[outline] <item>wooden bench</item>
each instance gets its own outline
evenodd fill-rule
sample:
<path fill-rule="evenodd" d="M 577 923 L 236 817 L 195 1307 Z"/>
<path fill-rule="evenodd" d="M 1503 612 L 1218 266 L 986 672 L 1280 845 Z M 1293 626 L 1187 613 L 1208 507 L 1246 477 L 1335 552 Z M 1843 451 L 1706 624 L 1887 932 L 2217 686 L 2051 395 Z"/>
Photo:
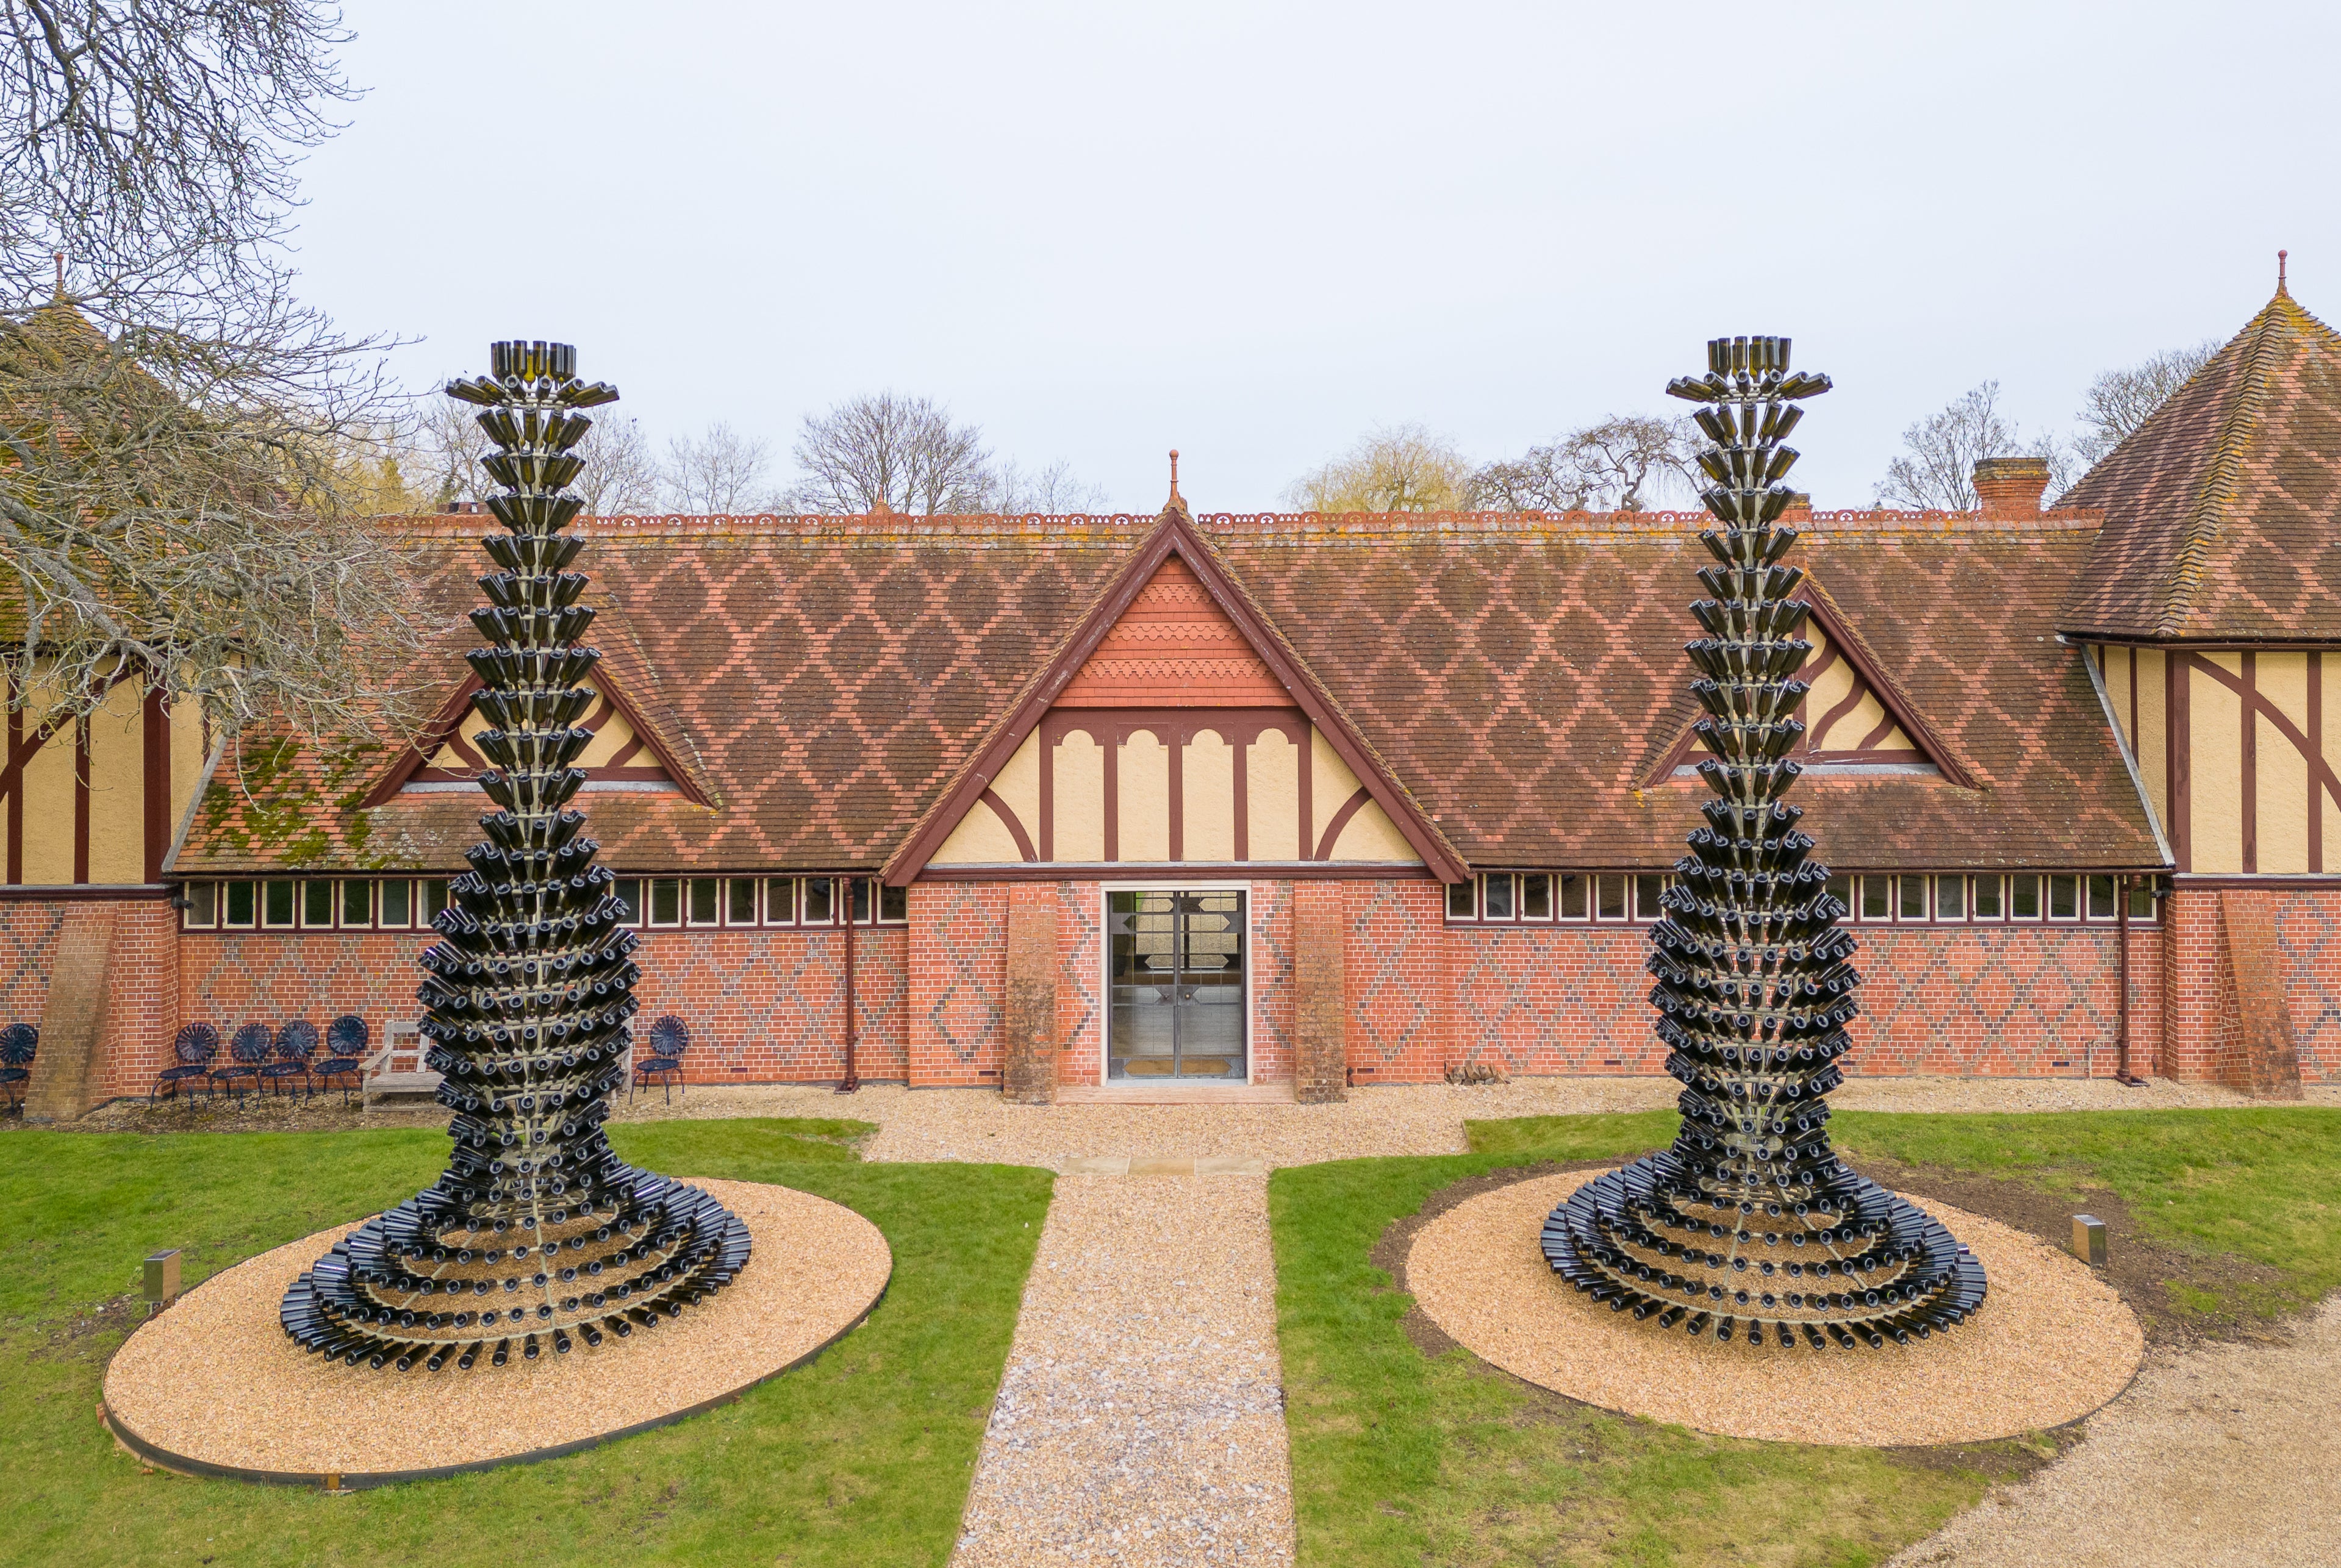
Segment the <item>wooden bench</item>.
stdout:
<path fill-rule="evenodd" d="M 384 1046 L 366 1059 L 362 1077 L 362 1100 L 369 1109 L 380 1101 L 403 1101 L 431 1098 L 443 1080 L 443 1075 L 424 1065 L 425 1047 L 416 1022 L 392 1022 L 386 1026 Z"/>

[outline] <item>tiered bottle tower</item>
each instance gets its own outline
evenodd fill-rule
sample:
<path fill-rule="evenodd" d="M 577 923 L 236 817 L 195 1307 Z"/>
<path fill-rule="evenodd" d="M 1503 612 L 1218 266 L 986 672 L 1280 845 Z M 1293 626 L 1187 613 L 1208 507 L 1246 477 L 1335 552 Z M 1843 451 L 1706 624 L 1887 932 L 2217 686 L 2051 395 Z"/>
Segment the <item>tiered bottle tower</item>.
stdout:
<path fill-rule="evenodd" d="M 506 532 L 481 541 L 499 571 L 479 580 L 491 602 L 471 618 L 492 646 L 468 655 L 483 686 L 474 701 L 489 725 L 475 742 L 494 767 L 478 780 L 495 807 L 434 925 L 441 938 L 423 954 L 422 1024 L 455 1143 L 448 1168 L 434 1185 L 341 1240 L 288 1290 L 280 1311 L 284 1329 L 305 1348 L 355 1365 L 470 1368 L 484 1355 L 493 1366 L 650 1328 L 729 1283 L 750 1260 L 747 1226 L 706 1193 L 623 1164 L 610 1148 L 603 1127 L 628 1055 L 636 944 L 581 811 L 566 809 L 586 776 L 573 765 L 592 737 L 575 725 L 597 698 L 585 680 L 599 653 L 578 643 L 595 614 L 579 601 L 588 578 L 566 570 L 583 542 L 563 532 L 583 504 L 563 491 L 583 465 L 570 451 L 592 425 L 580 411 L 616 400 L 613 387 L 577 381 L 570 345 L 514 342 L 492 345 L 493 378 L 454 382 L 448 395 L 483 407 L 478 422 L 500 450 L 483 466 L 503 490 L 486 503 Z"/>
<path fill-rule="evenodd" d="M 1789 339 L 1760 337 L 1711 341 L 1706 376 L 1672 381 L 1668 393 L 1699 404 L 1693 417 L 1714 445 L 1698 461 L 1712 483 L 1701 499 L 1721 526 L 1698 535 L 1715 562 L 1698 574 L 1711 597 L 1691 606 L 1707 635 L 1687 645 L 1705 716 L 1694 727 L 1709 753 L 1698 770 L 1712 791 L 1652 934 L 1652 996 L 1684 1119 L 1671 1148 L 1582 1186 L 1548 1218 L 1541 1247 L 1556 1273 L 1619 1312 L 1753 1345 L 1879 1346 L 1960 1324 L 1985 1300 L 1985 1272 L 1938 1221 L 1849 1170 L 1829 1145 L 1826 1095 L 1840 1082 L 1855 1003 L 1854 945 L 1797 809 L 1780 799 L 1802 770 L 1789 754 L 1805 728 L 1794 716 L 1808 688 L 1793 677 L 1811 650 L 1800 633 L 1810 607 L 1793 596 L 1804 573 L 1780 562 L 1798 533 L 1777 524 L 1793 498 L 1782 480 L 1798 454 L 1781 444 L 1803 415 L 1798 402 L 1829 390 L 1828 377 L 1789 371 Z"/>

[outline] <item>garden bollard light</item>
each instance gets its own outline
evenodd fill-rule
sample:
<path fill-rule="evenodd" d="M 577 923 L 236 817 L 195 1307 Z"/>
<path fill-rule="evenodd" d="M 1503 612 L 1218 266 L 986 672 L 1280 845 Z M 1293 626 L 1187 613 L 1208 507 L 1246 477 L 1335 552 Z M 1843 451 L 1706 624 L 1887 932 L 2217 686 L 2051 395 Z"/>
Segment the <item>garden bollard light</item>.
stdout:
<path fill-rule="evenodd" d="M 2082 1213 L 2072 1217 L 2072 1251 L 2075 1256 L 2096 1267 L 2106 1267 L 2108 1259 L 2107 1229 L 2104 1221 Z"/>
<path fill-rule="evenodd" d="M 167 1249 L 149 1255 L 144 1262 L 144 1295 L 147 1302 L 149 1316 L 157 1314 L 181 1293 L 181 1253 L 179 1249 Z"/>

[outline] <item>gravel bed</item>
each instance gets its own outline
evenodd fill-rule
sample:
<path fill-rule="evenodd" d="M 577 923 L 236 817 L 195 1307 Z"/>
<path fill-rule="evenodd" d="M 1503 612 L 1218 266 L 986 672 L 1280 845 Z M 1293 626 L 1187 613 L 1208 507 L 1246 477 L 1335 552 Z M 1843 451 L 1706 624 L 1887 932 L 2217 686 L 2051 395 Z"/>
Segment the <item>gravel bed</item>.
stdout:
<path fill-rule="evenodd" d="M 2114 1290 L 2079 1262 L 1988 1218 L 1934 1205 L 1934 1212 L 1984 1264 L 1991 1286 L 1985 1306 L 1964 1325 L 1912 1345 L 1845 1350 L 1725 1343 L 1634 1320 L 1569 1287 L 1549 1269 L 1538 1239 L 1549 1211 L 1597 1173 L 1577 1172 L 1529 1179 L 1470 1198 L 1422 1228 L 1407 1256 L 1406 1285 L 1437 1327 L 1482 1359 L 1523 1379 L 1587 1403 L 1725 1436 L 1822 1444 L 1916 1445 L 1982 1441 L 2052 1428 L 2085 1416 L 2117 1395 L 2137 1370 L 2146 1348 L 2141 1327 Z"/>
<path fill-rule="evenodd" d="M 2329 1568 L 2341 1558 L 2341 1296 L 2336 1296 L 2282 1345 L 2216 1345 L 2182 1352 L 2157 1350 L 2127 1395 L 2087 1423 L 2087 1440 L 2024 1483 L 2004 1490 L 1894 1558 L 1888 1568 Z"/>
<path fill-rule="evenodd" d="M 1058 1179 L 967 1507 L 955 1568 L 1044 1564 L 1290 1564 L 1294 1558 L 1293 1521 L 1263 1176 L 1121 1176 L 1072 1174 Z"/>
<path fill-rule="evenodd" d="M 217 1466 L 305 1475 L 393 1472 L 503 1460 L 635 1426 L 750 1385 L 808 1355 L 858 1321 L 879 1297 L 892 1272 L 892 1255 L 879 1229 L 850 1209 L 811 1195 L 765 1184 L 696 1180 L 749 1224 L 755 1251 L 745 1272 L 707 1303 L 653 1330 L 526 1363 L 517 1354 L 505 1368 L 376 1371 L 306 1354 L 283 1332 L 276 1309 L 288 1285 L 352 1225 L 333 1228 L 265 1253 L 212 1277 L 132 1335 L 112 1361 L 103 1387 L 109 1414 L 156 1448 Z"/>

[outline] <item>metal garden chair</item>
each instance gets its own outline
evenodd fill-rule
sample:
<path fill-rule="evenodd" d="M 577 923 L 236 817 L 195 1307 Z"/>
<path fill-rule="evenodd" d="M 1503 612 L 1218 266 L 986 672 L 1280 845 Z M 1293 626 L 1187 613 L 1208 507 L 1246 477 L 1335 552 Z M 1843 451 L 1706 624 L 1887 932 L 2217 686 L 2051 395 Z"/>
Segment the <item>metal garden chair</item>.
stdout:
<path fill-rule="evenodd" d="M 322 1087 L 333 1087 L 337 1078 L 347 1106 L 351 1088 L 362 1087 L 364 1067 L 371 1033 L 364 1018 L 354 1015 L 342 1015 L 330 1021 L 324 1033 L 325 1059 L 315 1064 L 312 1070 L 313 1079 Z"/>
<path fill-rule="evenodd" d="M 34 1025 L 16 1021 L 0 1029 L 0 1090 L 7 1095 L 9 1111 L 20 1113 L 38 1042 L 38 1030 Z"/>
<path fill-rule="evenodd" d="M 150 1107 L 163 1088 L 168 1087 L 176 1099 L 187 1086 L 202 1082 L 208 1097 L 213 1087 L 212 1065 L 219 1051 L 220 1038 L 217 1029 L 210 1023 L 197 1021 L 183 1026 L 175 1034 L 173 1049 L 175 1064 L 159 1073 L 150 1089 Z"/>
<path fill-rule="evenodd" d="M 313 1074 L 311 1061 L 320 1042 L 317 1027 L 304 1019 L 288 1020 L 276 1033 L 274 1045 L 274 1059 L 257 1068 L 256 1082 L 261 1087 L 289 1083 L 294 1077 L 301 1077 L 304 1099 L 309 1097 Z"/>
<path fill-rule="evenodd" d="M 226 1065 L 214 1069 L 210 1075 L 215 1085 L 224 1086 L 241 1101 L 243 1091 L 237 1087 L 238 1079 L 250 1079 L 254 1087 L 258 1087 L 261 1069 L 266 1063 L 274 1045 L 274 1034 L 265 1024 L 255 1021 L 239 1027 L 231 1038 L 229 1047 L 230 1061 Z"/>
<path fill-rule="evenodd" d="M 681 1059 L 690 1044 L 690 1032 L 686 1024 L 678 1017 L 671 1014 L 659 1017 L 649 1027 L 646 1042 L 650 1055 L 636 1060 L 628 1096 L 655 1081 L 664 1084 L 666 1102 L 672 1104 L 674 1085 L 682 1083 Z"/>

